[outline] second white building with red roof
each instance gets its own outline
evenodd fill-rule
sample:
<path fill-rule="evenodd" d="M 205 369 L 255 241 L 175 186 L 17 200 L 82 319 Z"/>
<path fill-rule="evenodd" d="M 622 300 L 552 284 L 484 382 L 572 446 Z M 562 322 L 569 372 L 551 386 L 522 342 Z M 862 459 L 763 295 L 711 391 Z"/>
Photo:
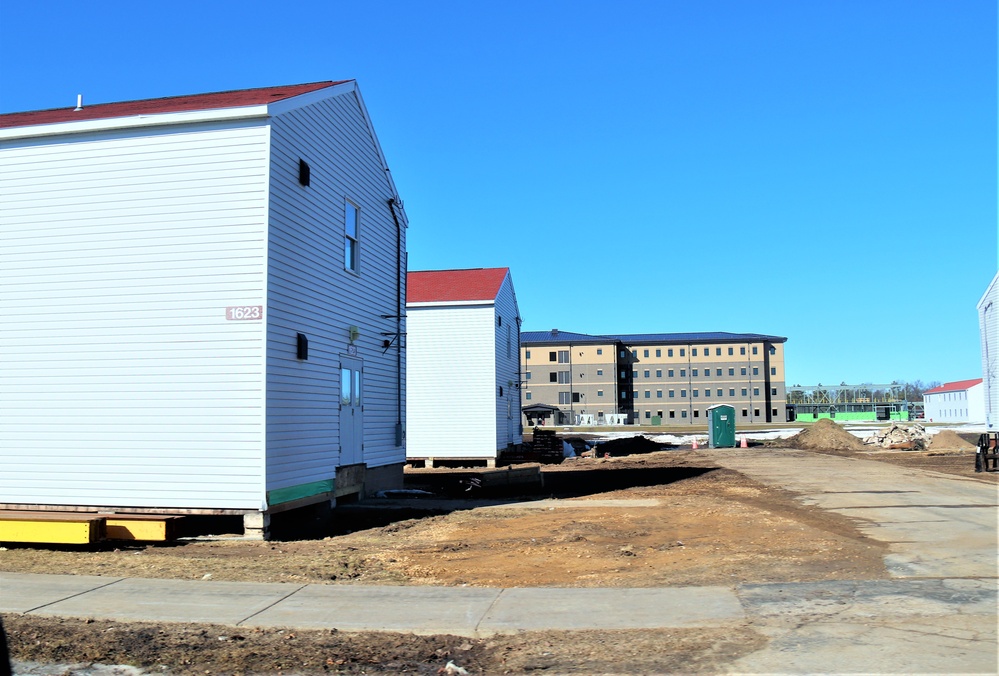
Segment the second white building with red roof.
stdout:
<path fill-rule="evenodd" d="M 437 461 L 484 461 L 487 466 L 494 466 L 499 453 L 522 442 L 519 345 L 521 320 L 509 268 L 476 269 L 409 272 L 407 278 L 407 367 L 407 459 L 420 460 L 431 466 Z"/>
<path fill-rule="evenodd" d="M 967 422 L 976 423 L 985 421 L 985 398 L 982 378 L 951 382 L 924 392 L 924 409 L 925 419 L 934 422 Z"/>

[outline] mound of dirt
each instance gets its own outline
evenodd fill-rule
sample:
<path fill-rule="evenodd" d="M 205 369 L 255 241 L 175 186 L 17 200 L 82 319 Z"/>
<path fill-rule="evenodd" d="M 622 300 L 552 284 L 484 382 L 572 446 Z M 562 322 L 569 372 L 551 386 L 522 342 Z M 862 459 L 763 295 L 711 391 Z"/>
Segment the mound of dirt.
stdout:
<path fill-rule="evenodd" d="M 967 441 L 952 430 L 943 430 L 933 436 L 929 445 L 929 450 L 934 451 L 948 450 L 961 451 L 969 451 L 977 448 L 975 445 Z"/>
<path fill-rule="evenodd" d="M 616 439 L 600 442 L 595 448 L 595 455 L 602 458 L 605 454 L 614 457 L 648 453 L 667 450 L 673 447 L 669 444 L 658 443 L 642 435 L 633 437 Z"/>
<path fill-rule="evenodd" d="M 812 423 L 801 432 L 781 442 L 782 446 L 798 449 L 809 450 L 862 450 L 866 447 L 862 441 L 831 420 L 822 418 Z"/>

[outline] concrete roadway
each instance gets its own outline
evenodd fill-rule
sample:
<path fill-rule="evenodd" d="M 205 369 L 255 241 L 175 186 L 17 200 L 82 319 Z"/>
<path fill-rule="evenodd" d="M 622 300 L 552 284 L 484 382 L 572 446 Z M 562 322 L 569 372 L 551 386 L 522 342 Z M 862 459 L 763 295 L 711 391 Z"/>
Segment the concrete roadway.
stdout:
<path fill-rule="evenodd" d="M 732 673 L 999 673 L 999 649 L 996 631 L 999 514 L 996 485 L 926 471 L 902 469 L 879 462 L 793 451 L 726 449 L 703 452 L 711 461 L 800 494 L 804 502 L 852 516 L 870 537 L 890 543 L 886 564 L 893 578 L 888 580 L 641 589 L 507 589 L 266 584 L 132 579 L 0 573 L 0 612 L 151 621 L 206 622 L 255 627 L 336 628 L 348 631 L 393 631 L 477 636 L 544 629 L 561 630 L 749 626 L 771 638 L 768 646 L 729 665 Z"/>

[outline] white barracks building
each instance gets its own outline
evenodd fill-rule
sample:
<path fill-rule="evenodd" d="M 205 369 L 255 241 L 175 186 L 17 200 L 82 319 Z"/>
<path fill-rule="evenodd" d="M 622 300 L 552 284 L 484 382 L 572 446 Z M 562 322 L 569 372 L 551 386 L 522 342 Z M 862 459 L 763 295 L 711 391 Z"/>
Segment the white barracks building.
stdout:
<path fill-rule="evenodd" d="M 247 532 L 265 536 L 272 513 L 374 488 L 400 485 L 404 460 L 404 357 L 397 337 L 404 332 L 406 217 L 355 81 L 339 81 L 255 89 L 0 115 L 0 360 L 0 506 L 24 509 L 113 509 L 120 512 L 242 514 Z"/>

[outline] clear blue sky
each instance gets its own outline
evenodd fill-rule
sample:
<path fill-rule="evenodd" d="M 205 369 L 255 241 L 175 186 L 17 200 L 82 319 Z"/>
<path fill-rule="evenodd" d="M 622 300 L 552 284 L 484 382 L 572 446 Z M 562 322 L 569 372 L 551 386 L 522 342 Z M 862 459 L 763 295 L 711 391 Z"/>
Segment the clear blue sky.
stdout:
<path fill-rule="evenodd" d="M 995 0 L 685 0 L 578 2 L 263 2 L 259 1 L 95 2 L 0 2 L 0 112 L 72 106 L 78 93 L 94 103 L 334 79 L 357 79 L 409 214 L 409 269 L 510 266 L 526 330 L 558 329 L 588 333 L 723 331 L 786 335 L 789 383 L 954 380 L 981 376 L 976 303 L 997 268 L 997 22 Z"/>

